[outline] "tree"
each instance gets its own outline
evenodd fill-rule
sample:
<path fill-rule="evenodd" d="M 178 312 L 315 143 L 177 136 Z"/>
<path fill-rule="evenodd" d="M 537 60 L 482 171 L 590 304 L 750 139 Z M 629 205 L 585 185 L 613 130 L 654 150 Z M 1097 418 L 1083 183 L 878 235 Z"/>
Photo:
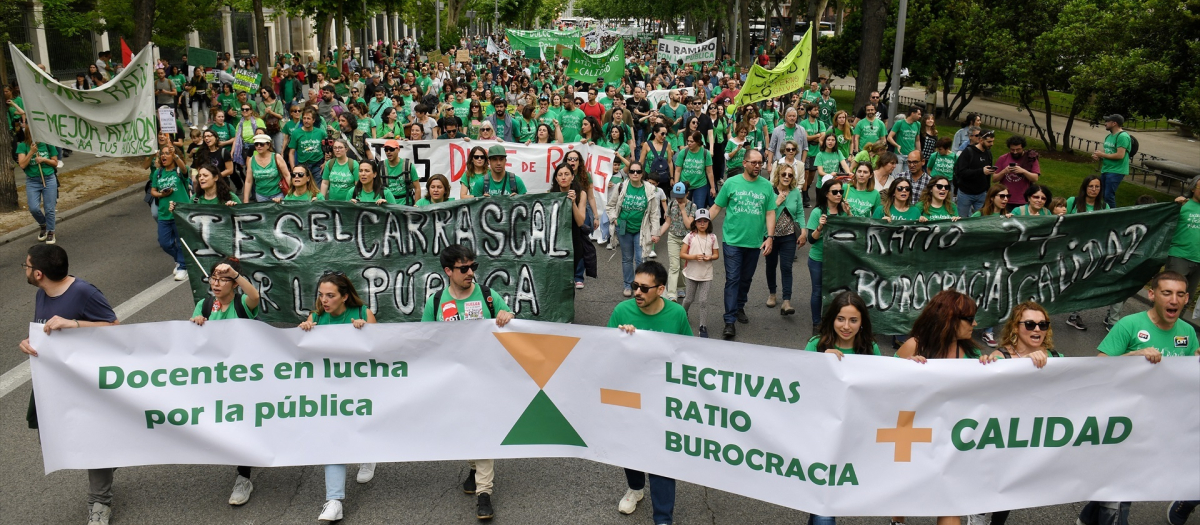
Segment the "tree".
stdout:
<path fill-rule="evenodd" d="M 884 0 L 862 0 L 862 7 L 860 13 L 862 20 L 861 45 L 857 70 L 855 104 L 856 108 L 864 106 L 869 99 L 870 93 L 877 89 L 883 43 L 884 25 L 888 18 L 888 3 Z M 849 34 L 843 31 L 843 36 Z"/>

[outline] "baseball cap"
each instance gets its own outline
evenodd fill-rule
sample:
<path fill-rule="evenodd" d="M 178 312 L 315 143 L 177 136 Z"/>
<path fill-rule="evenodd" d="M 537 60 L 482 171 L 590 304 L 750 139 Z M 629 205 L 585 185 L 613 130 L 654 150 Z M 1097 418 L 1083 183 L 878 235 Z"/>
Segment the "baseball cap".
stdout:
<path fill-rule="evenodd" d="M 267 135 L 263 134 L 257 134 L 252 137 L 252 142 L 256 144 L 259 143 L 271 143 L 272 141 L 271 137 Z"/>
<path fill-rule="evenodd" d="M 698 220 L 703 219 L 710 220 L 709 210 L 705 208 L 697 208 L 695 215 L 694 220 Z"/>
<path fill-rule="evenodd" d="M 1109 115 L 1103 117 L 1105 122 L 1110 121 L 1116 122 L 1119 125 L 1123 125 L 1125 118 L 1119 114 L 1113 114 Z"/>
<path fill-rule="evenodd" d="M 500 145 L 494 145 L 489 147 L 488 152 L 488 157 L 507 157 L 507 153 L 505 147 Z"/>
<path fill-rule="evenodd" d="M 400 146 L 400 142 L 394 139 L 390 139 L 384 142 L 384 147 L 388 147 L 397 148 Z"/>
<path fill-rule="evenodd" d="M 687 191 L 686 186 L 683 182 L 678 182 L 673 186 L 672 191 L 672 196 L 675 198 L 680 198 L 686 196 Z"/>

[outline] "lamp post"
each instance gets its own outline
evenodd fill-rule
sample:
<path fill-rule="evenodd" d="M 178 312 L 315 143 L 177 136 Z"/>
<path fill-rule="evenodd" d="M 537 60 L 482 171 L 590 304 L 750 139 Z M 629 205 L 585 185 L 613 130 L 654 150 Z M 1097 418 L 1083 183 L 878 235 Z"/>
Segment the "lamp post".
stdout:
<path fill-rule="evenodd" d="M 440 12 L 442 8 L 443 3 L 439 0 L 435 2 L 435 20 L 436 28 L 435 33 L 436 43 L 436 47 L 440 54 L 441 51 L 440 30 Z"/>
<path fill-rule="evenodd" d="M 889 115 L 893 120 L 897 117 L 899 108 L 899 101 L 901 82 L 901 68 L 903 53 L 905 27 L 907 6 L 907 0 L 900 0 L 899 5 L 898 20 L 893 63 L 892 82 L 892 91 L 889 102 Z"/>

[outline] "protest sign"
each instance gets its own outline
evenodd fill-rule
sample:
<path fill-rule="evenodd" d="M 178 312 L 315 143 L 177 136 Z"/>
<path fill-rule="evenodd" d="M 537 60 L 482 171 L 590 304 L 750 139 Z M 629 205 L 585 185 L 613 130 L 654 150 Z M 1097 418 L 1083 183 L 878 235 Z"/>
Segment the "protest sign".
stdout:
<path fill-rule="evenodd" d="M 534 30 L 522 30 L 506 29 L 505 33 L 511 47 L 515 49 L 524 48 L 539 48 L 552 47 L 556 45 L 571 46 L 580 44 L 580 39 L 583 33 L 582 29 L 560 31 L 544 29 Z"/>
<path fill-rule="evenodd" d="M 696 44 L 696 37 L 693 35 L 684 35 L 668 34 L 661 37 L 662 39 L 676 42 L 685 43 Z"/>
<path fill-rule="evenodd" d="M 235 91 L 254 92 L 258 90 L 262 75 L 254 71 L 238 68 L 234 69 L 234 79 L 233 88 Z"/>
<path fill-rule="evenodd" d="M 585 167 L 592 176 L 596 194 L 604 195 L 608 182 L 613 176 L 614 151 L 592 144 L 573 143 L 563 144 L 541 144 L 503 143 L 508 154 L 507 170 L 521 178 L 530 194 L 549 191 L 554 166 L 562 162 L 566 154 L 573 150 L 580 151 L 584 157 Z M 467 141 L 460 139 L 444 139 L 421 141 L 400 141 L 398 153 L 400 157 L 411 161 L 423 186 L 432 174 L 443 174 L 451 181 L 450 196 L 457 196 L 468 161 L 468 153 L 475 145 L 485 148 L 498 143 L 493 141 Z M 382 146 L 386 141 L 382 139 L 367 139 L 376 159 L 386 158 Z"/>
<path fill-rule="evenodd" d="M 767 70 L 756 64 L 752 65 L 745 82 L 734 102 L 738 107 L 781 96 L 799 90 L 805 85 L 811 63 L 812 45 L 812 30 L 811 25 L 802 39 L 776 67 L 771 70 Z"/>
<path fill-rule="evenodd" d="M 681 60 L 685 63 L 707 62 L 716 61 L 717 50 L 716 37 L 697 44 L 688 44 L 665 40 L 660 40 L 657 45 L 658 59 L 666 59 L 670 63 L 674 64 Z"/>
<path fill-rule="evenodd" d="M 226 256 L 237 257 L 263 297 L 261 320 L 299 323 L 313 307 L 317 281 L 326 270 L 342 271 L 355 283 L 362 298 L 383 322 L 420 320 L 427 296 L 445 287 L 445 275 L 437 257 L 447 244 L 462 243 L 474 248 L 482 265 L 475 278 L 503 295 L 516 316 L 569 323 L 574 313 L 571 211 L 563 193 L 544 193 L 514 197 L 478 198 L 419 208 L 394 205 L 360 205 L 347 202 L 278 203 L 244 205 L 236 207 L 193 205 L 176 206 L 175 219 L 181 237 L 205 271 Z M 194 301 L 208 296 L 208 287 L 198 266 L 189 263 L 189 275 Z"/>
<path fill-rule="evenodd" d="M 1007 317 L 1014 306 L 1029 299 L 1042 304 L 1052 315 L 1112 305 L 1134 294 L 1163 266 L 1178 216 L 1178 205 L 1168 203 L 1062 216 L 981 217 L 950 222 L 896 222 L 841 216 L 831 218 L 825 235 L 823 288 L 826 302 L 842 290 L 856 291 L 866 302 L 876 334 L 907 334 L 923 306 L 942 289 L 954 289 L 973 297 L 979 308 L 975 318 L 981 327 L 994 326 Z"/>
<path fill-rule="evenodd" d="M 216 81 L 217 77 L 216 73 L 210 70 L 210 71 L 206 72 L 204 78 L 205 76 L 205 79 L 206 83 L 210 83 L 210 84 Z"/>
<path fill-rule="evenodd" d="M 469 50 L 463 49 L 457 50 L 455 62 L 463 62 L 467 63 L 471 62 L 471 58 Z"/>
<path fill-rule="evenodd" d="M 140 156 L 154 154 L 157 143 L 156 114 L 153 95 L 155 78 L 152 55 L 148 45 L 119 73 L 98 89 L 80 90 L 57 82 L 10 43 L 9 47 L 13 61 L 13 66 L 24 101 L 28 125 L 35 140 L 78 152 L 114 157 Z"/>
<path fill-rule="evenodd" d="M 661 103 L 665 101 L 669 101 L 669 96 L 671 92 L 677 90 L 669 89 L 664 89 L 660 90 L 654 90 L 647 93 L 647 99 L 650 103 L 652 107 L 656 108 Z M 680 91 L 686 96 L 694 96 L 694 88 L 690 87 L 677 89 Z"/>
<path fill-rule="evenodd" d="M 45 332 L 31 323 L 29 339 L 41 356 L 31 359 L 45 471 L 158 464 L 280 466 L 498 458 L 575 457 L 649 472 L 826 516 L 962 515 L 1090 500 L 1119 501 L 1194 499 L 1200 491 L 1200 428 L 1195 417 L 1200 378 L 1195 357 L 1167 357 L 1153 366 L 1142 359 L 1056 358 L 1039 370 L 1026 358 L 983 364 L 970 360 L 933 360 L 924 364 L 885 357 L 825 354 L 640 331 L 631 335 L 609 328 L 518 320 L 499 330 L 492 321 L 317 326 L 311 331 L 279 329 L 252 320 L 224 320 L 198 326 L 186 320 Z"/>
<path fill-rule="evenodd" d="M 165 133 L 172 134 L 177 133 L 177 123 L 174 109 L 168 106 L 163 106 L 158 108 L 158 119 L 160 130 Z"/>
<path fill-rule="evenodd" d="M 571 52 L 570 60 L 566 70 L 567 77 L 585 82 L 595 82 L 598 77 L 604 79 L 606 83 L 618 83 L 625 73 L 625 52 L 623 40 L 617 40 L 615 44 L 607 50 L 591 56 L 578 46 L 574 46 Z"/>
<path fill-rule="evenodd" d="M 216 67 L 218 56 L 216 51 L 195 47 L 188 47 L 187 52 L 188 66 L 199 66 L 211 68 Z"/>

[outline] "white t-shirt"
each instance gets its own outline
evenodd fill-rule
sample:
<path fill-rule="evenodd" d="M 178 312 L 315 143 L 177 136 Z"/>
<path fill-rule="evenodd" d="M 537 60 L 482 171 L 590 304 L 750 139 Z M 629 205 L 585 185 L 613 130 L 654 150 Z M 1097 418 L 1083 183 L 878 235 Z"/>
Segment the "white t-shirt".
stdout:
<path fill-rule="evenodd" d="M 717 237 L 716 233 L 710 233 L 703 237 L 691 231 L 683 238 L 683 244 L 687 246 L 689 255 L 702 254 L 706 253 L 711 255 L 717 245 Z M 682 272 L 687 279 L 700 282 L 713 280 L 713 261 L 686 260 Z"/>

